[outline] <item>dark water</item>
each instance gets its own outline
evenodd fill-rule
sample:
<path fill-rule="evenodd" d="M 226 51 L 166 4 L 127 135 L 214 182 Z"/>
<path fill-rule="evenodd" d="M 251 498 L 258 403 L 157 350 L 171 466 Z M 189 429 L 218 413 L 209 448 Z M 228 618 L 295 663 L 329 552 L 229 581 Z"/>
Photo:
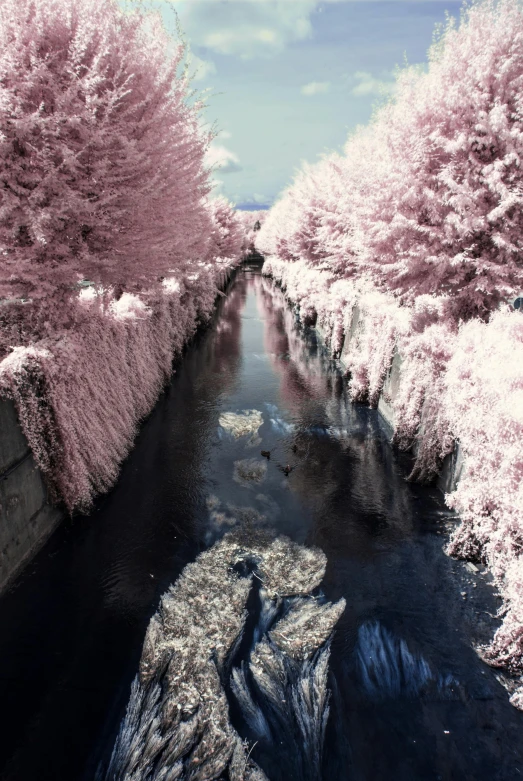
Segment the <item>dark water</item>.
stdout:
<path fill-rule="evenodd" d="M 495 610 L 495 600 L 481 579 L 463 600 L 464 567 L 442 554 L 446 520 L 442 499 L 433 491 L 406 483 L 408 465 L 389 447 L 375 411 L 347 402 L 344 381 L 316 343 L 314 333 L 299 333 L 280 295 L 255 269 L 244 269 L 223 301 L 214 323 L 187 352 L 171 384 L 142 429 L 114 491 L 100 500 L 94 513 L 63 525 L 0 602 L 0 778 L 14 781 L 92 781 L 99 761 L 111 750 L 137 668 L 145 630 L 163 592 L 188 562 L 223 533 L 209 515 L 208 501 L 235 508 L 254 508 L 282 532 L 301 544 L 320 546 L 329 558 L 323 590 L 329 601 L 345 597 L 347 606 L 334 635 L 331 660 L 331 714 L 327 730 L 323 776 L 326 781 L 435 781 L 439 779 L 506 781 L 523 777 L 523 715 L 510 707 L 505 690 L 472 649 L 481 615 Z M 221 413 L 254 409 L 262 412 L 261 445 L 228 436 L 218 424 Z M 235 460 L 260 458 L 260 448 L 272 451 L 264 481 L 246 485 L 233 478 Z M 269 758 L 255 752 L 253 756 L 274 781 L 281 776 Z M 242 723 L 234 723 L 243 736 L 249 737 Z M 287 477 L 277 465 L 293 467 Z"/>

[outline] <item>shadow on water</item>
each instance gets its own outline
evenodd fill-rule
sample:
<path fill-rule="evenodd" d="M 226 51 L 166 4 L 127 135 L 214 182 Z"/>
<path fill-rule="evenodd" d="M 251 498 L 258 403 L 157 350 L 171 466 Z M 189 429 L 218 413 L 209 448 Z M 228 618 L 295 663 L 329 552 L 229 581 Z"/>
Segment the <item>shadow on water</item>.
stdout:
<path fill-rule="evenodd" d="M 407 483 L 402 458 L 389 447 L 375 411 L 348 403 L 344 378 L 323 352 L 313 331 L 299 329 L 280 292 L 254 268 L 244 268 L 227 294 L 212 324 L 187 351 L 171 383 L 144 424 L 113 492 L 100 499 L 92 515 L 63 524 L 0 603 L 0 697 L 3 721 L 0 744 L 0 777 L 6 781 L 92 781 L 98 762 L 110 752 L 128 701 L 147 626 L 162 594 L 187 563 L 226 532 L 235 518 L 259 519 L 302 545 L 321 547 L 329 560 L 321 591 L 330 602 L 346 599 L 346 608 L 332 637 L 329 681 L 332 703 L 323 753 L 322 779 L 333 781 L 404 781 L 460 779 L 509 781 L 523 776 L 522 714 L 513 709 L 495 675 L 472 650 L 472 628 L 460 594 L 459 565 L 443 555 L 443 502 L 432 490 Z M 264 616 L 258 587 L 250 595 L 251 619 L 231 666 L 240 668 L 261 631 L 260 624 L 277 618 Z M 272 781 L 294 778 L 292 767 L 274 759 L 281 749 L 259 740 L 251 754 Z M 219 422 L 244 410 L 256 410 L 262 423 L 252 436 L 236 436 Z M 228 690 L 232 721 L 241 736 L 254 743 L 256 737 Z M 489 590 L 477 588 L 478 611 L 496 612 Z M 270 451 L 270 460 L 260 457 L 260 449 Z"/>

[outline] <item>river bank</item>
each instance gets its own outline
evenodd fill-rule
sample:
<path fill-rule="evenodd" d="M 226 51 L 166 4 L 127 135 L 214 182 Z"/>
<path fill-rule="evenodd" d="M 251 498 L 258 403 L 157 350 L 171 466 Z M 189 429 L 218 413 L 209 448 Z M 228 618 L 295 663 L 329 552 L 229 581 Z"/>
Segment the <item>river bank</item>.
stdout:
<path fill-rule="evenodd" d="M 102 312 L 95 308 L 96 298 L 92 289 L 83 290 L 77 305 L 84 319 L 75 330 L 42 341 L 34 347 L 17 347 L 0 364 L 0 420 L 2 431 L 0 450 L 0 503 L 2 518 L 0 529 L 0 590 L 6 587 L 66 515 L 89 510 L 95 496 L 108 490 L 117 479 L 121 464 L 131 450 L 140 424 L 150 412 L 171 376 L 173 363 L 200 326 L 208 322 L 218 299 L 222 296 L 234 272 L 236 260 L 219 258 L 212 266 L 202 268 L 200 274 L 181 282 L 171 279 L 160 294 L 150 299 L 126 293 Z"/>
<path fill-rule="evenodd" d="M 520 596 L 523 573 L 520 556 L 519 501 L 522 489 L 518 437 L 521 421 L 520 361 L 513 359 L 523 351 L 523 321 L 518 312 L 502 306 L 486 323 L 476 318 L 456 326 L 443 317 L 437 299 L 421 296 L 414 306 L 401 305 L 396 297 L 361 280 L 339 279 L 328 271 L 315 269 L 303 261 L 285 261 L 271 255 L 263 269 L 280 286 L 304 326 L 314 326 L 332 356 L 339 359 L 347 376 L 349 393 L 353 402 L 362 402 L 379 409 L 387 423 L 389 438 L 401 449 L 414 453 L 410 479 L 429 481 L 436 479 L 445 494 L 447 506 L 460 517 L 446 551 L 475 565 L 486 565 L 503 597 L 502 624 L 482 653 L 489 663 L 513 676 L 509 690 L 513 706 L 522 707 L 523 614 Z"/>

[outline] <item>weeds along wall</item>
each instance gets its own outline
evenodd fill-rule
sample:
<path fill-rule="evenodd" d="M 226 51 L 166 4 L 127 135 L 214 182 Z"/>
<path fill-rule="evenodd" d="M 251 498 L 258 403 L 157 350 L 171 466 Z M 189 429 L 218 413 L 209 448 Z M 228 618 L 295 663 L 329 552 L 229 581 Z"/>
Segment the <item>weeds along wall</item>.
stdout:
<path fill-rule="evenodd" d="M 218 260 L 183 282 L 171 279 L 149 299 L 126 293 L 101 310 L 92 291 L 88 290 L 81 295 L 78 306 L 83 308 L 85 315 L 77 329 L 38 341 L 34 346 L 15 348 L 0 364 L 0 395 L 14 401 L 20 422 L 37 464 L 45 476 L 53 501 L 64 503 L 68 512 L 88 510 L 97 494 L 107 491 L 116 481 L 121 463 L 131 449 L 140 421 L 150 412 L 172 371 L 173 358 L 178 355 L 199 324 L 210 318 L 219 286 L 223 287 L 236 261 L 229 259 Z"/>

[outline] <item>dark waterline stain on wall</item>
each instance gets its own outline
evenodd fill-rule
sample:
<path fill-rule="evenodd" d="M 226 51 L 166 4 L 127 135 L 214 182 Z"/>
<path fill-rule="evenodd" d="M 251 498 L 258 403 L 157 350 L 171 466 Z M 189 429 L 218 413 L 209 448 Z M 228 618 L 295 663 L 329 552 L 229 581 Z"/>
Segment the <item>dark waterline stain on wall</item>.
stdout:
<path fill-rule="evenodd" d="M 441 500 L 430 490 L 405 483 L 405 470 L 382 433 L 376 411 L 347 403 L 345 384 L 335 366 L 322 354 L 313 334 L 300 332 L 280 293 L 256 272 L 240 273 L 210 328 L 188 349 L 171 384 L 144 425 L 113 492 L 100 499 L 93 514 L 62 525 L 0 603 L 0 699 L 2 706 L 0 777 L 6 781 L 92 781 L 99 761 L 112 750 L 138 666 L 147 625 L 162 595 L 190 561 L 230 529 L 231 519 L 247 510 L 299 544 L 319 547 L 328 557 L 322 592 L 331 603 L 344 598 L 348 604 L 332 639 L 329 682 L 332 693 L 322 772 L 328 781 L 390 779 L 397 781 L 456 779 L 511 781 L 520 777 L 523 759 L 520 739 L 523 715 L 511 707 L 493 672 L 474 653 L 456 574 L 458 565 L 442 553 Z M 251 444 L 220 426 L 220 416 L 258 410 L 262 421 Z M 257 480 L 249 480 L 250 461 L 263 460 L 265 465 Z M 252 758 L 269 769 L 260 747 L 253 747 Z M 260 449 L 272 452 L 269 460 L 260 457 Z M 293 467 L 288 476 L 277 467 Z"/>

